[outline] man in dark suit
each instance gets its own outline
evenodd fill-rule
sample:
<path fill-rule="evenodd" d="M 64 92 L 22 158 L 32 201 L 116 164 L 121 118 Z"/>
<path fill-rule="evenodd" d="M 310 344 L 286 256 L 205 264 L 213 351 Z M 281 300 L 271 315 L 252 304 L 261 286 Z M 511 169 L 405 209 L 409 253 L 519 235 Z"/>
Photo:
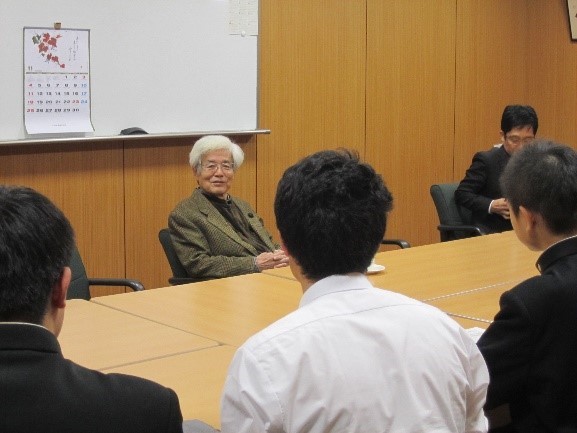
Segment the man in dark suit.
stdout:
<path fill-rule="evenodd" d="M 501 136 L 502 144 L 494 146 L 491 150 L 476 153 L 473 158 L 472 163 L 454 194 L 456 203 L 472 211 L 473 224 L 481 228 L 487 233 L 500 232 L 512 229 L 508 207 L 501 193 L 499 182 L 499 178 L 511 155 L 533 140 L 538 128 L 538 119 L 535 111 L 531 106 L 509 105 L 503 111 L 501 122 Z"/>
<path fill-rule="evenodd" d="M 500 310 L 491 324 L 478 341 L 478 345 L 485 358 L 490 374 L 490 381 L 485 409 L 493 432 L 577 432 L 577 264 L 577 152 L 568 147 L 548 142 L 537 142 L 527 146 L 512 157 L 502 176 L 501 187 L 510 208 L 511 221 L 517 237 L 532 250 L 543 251 L 536 264 L 541 275 L 528 279 L 502 295 L 500 301 Z"/>
<path fill-rule="evenodd" d="M 136 433 L 182 433 L 182 417 L 177 395 L 172 390 L 145 379 L 119 374 L 103 374 L 80 366 L 64 358 L 57 340 L 63 323 L 67 289 L 72 275 L 68 265 L 74 243 L 73 231 L 68 220 L 46 197 L 29 188 L 0 186 L 0 431 L 14 433 L 42 432 L 47 433 L 97 432 Z"/>

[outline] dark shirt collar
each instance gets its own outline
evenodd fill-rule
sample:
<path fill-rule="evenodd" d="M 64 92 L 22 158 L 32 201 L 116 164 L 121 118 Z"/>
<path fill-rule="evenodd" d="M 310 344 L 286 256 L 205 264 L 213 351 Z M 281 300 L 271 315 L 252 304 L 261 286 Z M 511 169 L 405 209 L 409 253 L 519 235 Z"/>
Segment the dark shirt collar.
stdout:
<path fill-rule="evenodd" d="M 556 243 L 547 248 L 540 256 L 537 261 L 536 266 L 540 273 L 544 272 L 557 260 L 564 257 L 577 254 L 577 236 L 572 236 Z"/>
<path fill-rule="evenodd" d="M 61 352 L 60 346 L 54 334 L 47 329 L 41 326 L 28 323 L 2 322 L 0 325 L 0 350 L 32 350 L 57 353 Z"/>
<path fill-rule="evenodd" d="M 210 201 L 216 204 L 227 205 L 231 206 L 232 202 L 232 198 L 228 193 L 226 199 L 222 199 L 206 192 L 204 190 L 200 189 L 201 193 Z"/>

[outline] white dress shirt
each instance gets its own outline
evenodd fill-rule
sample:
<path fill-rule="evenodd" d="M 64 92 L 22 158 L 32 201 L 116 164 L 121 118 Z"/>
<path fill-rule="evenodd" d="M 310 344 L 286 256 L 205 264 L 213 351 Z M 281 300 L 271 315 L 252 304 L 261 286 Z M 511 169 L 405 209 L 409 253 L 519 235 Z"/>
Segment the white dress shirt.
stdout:
<path fill-rule="evenodd" d="M 437 309 L 402 295 L 373 287 L 362 273 L 327 277 L 314 284 L 304 293 L 298 309 L 251 337 L 237 352 L 229 368 L 221 403 L 221 427 L 223 433 L 266 432 L 314 433 L 341 432 L 353 433 L 400 432 L 486 432 L 486 421 L 482 410 L 489 378 L 485 363 L 475 343 L 455 321 Z"/>

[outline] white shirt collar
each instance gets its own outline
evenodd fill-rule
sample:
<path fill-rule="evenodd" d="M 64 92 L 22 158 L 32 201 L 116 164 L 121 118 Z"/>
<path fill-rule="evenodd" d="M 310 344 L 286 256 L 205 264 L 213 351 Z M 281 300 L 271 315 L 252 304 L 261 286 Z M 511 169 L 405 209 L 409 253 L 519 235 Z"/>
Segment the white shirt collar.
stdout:
<path fill-rule="evenodd" d="M 335 275 L 324 278 L 316 282 L 307 289 L 300 300 L 299 307 L 309 304 L 318 298 L 328 294 L 343 291 L 368 289 L 373 287 L 371 283 L 365 275 L 360 273 L 350 273 L 352 274 Z"/>

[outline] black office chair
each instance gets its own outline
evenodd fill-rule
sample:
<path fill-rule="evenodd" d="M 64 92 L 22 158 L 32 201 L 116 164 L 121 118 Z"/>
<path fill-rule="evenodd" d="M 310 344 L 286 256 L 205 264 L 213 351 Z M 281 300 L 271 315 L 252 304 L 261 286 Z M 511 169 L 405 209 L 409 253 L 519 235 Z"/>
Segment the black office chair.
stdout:
<path fill-rule="evenodd" d="M 404 240 L 400 239 L 383 239 L 380 244 L 387 245 L 396 245 L 403 249 L 411 247 L 410 243 Z"/>
<path fill-rule="evenodd" d="M 170 266 L 173 276 L 168 279 L 169 285 L 178 285 L 201 281 L 200 279 L 189 277 L 187 272 L 180 262 L 173 245 L 170 233 L 168 228 L 163 228 L 158 232 L 158 237 Z"/>
<path fill-rule="evenodd" d="M 143 284 L 137 280 L 121 278 L 88 278 L 84 264 L 77 248 L 75 246 L 72 256 L 70 264 L 72 275 L 71 282 L 67 294 L 67 299 L 81 299 L 90 300 L 91 296 L 90 291 L 90 286 L 121 286 L 128 287 L 135 291 L 140 291 L 144 290 Z"/>
<path fill-rule="evenodd" d="M 442 184 L 433 184 L 430 188 L 430 193 L 436 208 L 440 223 L 437 227 L 440 233 L 441 242 L 482 235 L 486 234 L 483 230 L 472 223 L 472 215 L 471 211 L 456 204 L 454 196 L 459 183 L 446 183 Z"/>

